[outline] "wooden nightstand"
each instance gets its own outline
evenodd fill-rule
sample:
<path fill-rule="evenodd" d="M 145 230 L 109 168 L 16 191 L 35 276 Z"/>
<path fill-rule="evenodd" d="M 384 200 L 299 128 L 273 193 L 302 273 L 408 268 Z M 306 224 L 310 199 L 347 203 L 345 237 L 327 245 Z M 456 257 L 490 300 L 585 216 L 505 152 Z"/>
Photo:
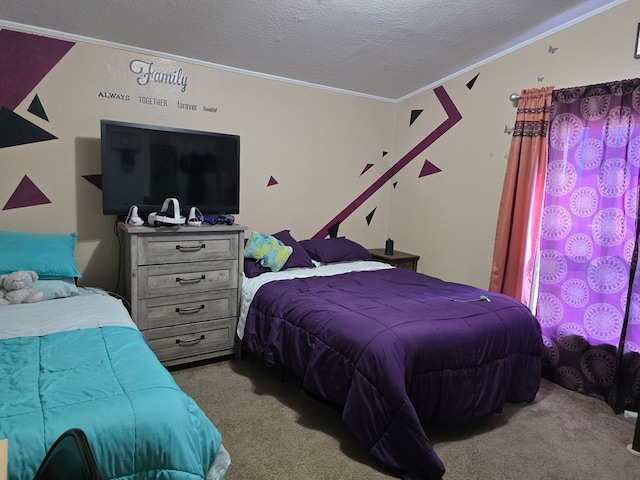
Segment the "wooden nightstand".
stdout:
<path fill-rule="evenodd" d="M 417 264 L 420 257 L 417 255 L 407 253 L 395 250 L 392 255 L 386 255 L 383 248 L 378 248 L 376 249 L 369 249 L 370 254 L 371 253 L 374 260 L 384 262 L 394 266 L 414 271 L 417 271 Z"/>

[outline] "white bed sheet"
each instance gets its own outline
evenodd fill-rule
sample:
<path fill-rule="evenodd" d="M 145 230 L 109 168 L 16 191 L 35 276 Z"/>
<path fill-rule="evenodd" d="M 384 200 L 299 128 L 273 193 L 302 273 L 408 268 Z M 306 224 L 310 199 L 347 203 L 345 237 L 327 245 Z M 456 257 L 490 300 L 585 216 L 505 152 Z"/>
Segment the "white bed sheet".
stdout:
<path fill-rule="evenodd" d="M 56 332 L 108 326 L 123 326 L 138 329 L 120 300 L 107 295 L 91 294 L 50 300 L 31 304 L 24 304 L 0 306 L 0 339 L 30 336 L 40 336 Z"/>
<path fill-rule="evenodd" d="M 241 341 L 243 337 L 249 307 L 256 293 L 261 286 L 272 281 L 284 280 L 296 278 L 302 278 L 316 276 L 329 276 L 342 274 L 354 271 L 365 271 L 387 269 L 395 267 L 385 263 L 374 261 L 366 261 L 343 262 L 326 264 L 317 264 L 316 268 L 295 268 L 277 272 L 267 272 L 252 278 L 248 278 L 243 273 L 243 279 L 240 310 L 239 319 L 237 327 L 237 336 Z"/>

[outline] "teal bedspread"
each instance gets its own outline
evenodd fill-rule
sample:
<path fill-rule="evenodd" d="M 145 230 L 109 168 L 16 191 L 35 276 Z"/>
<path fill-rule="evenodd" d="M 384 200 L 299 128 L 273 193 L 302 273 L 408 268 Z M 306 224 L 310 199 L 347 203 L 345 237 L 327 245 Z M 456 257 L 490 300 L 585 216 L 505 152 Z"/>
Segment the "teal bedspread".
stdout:
<path fill-rule="evenodd" d="M 169 372 L 162 366 L 145 343 L 141 333 L 131 328 L 114 326 L 54 333 L 37 337 L 22 337 L 0 340 L 0 438 L 9 438 L 9 480 L 32 479 L 47 450 L 64 431 L 74 427 L 82 429 L 88 437 L 103 477 L 109 479 L 173 478 L 178 479 L 203 479 L 212 464 L 221 442 L 220 433 L 192 399 L 179 389 Z"/>

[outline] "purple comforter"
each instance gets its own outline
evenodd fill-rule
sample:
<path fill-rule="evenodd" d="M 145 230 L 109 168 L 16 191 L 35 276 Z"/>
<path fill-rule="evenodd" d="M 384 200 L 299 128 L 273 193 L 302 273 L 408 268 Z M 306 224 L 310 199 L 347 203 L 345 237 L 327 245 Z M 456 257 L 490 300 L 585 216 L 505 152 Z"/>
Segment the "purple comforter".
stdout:
<path fill-rule="evenodd" d="M 510 297 L 463 285 L 445 282 L 425 275 L 398 268 L 384 270 L 356 272 L 328 277 L 316 277 L 274 281 L 260 287 L 250 307 L 243 340 L 243 349 L 261 357 L 266 364 L 289 366 L 302 380 L 303 388 L 343 407 L 342 416 L 344 424 L 362 447 L 392 473 L 406 479 L 440 479 L 445 471 L 429 440 L 422 425 L 456 425 L 499 412 L 505 402 L 532 402 L 540 383 L 542 344 L 538 323 L 528 309 Z M 485 294 L 490 301 L 480 299 Z"/>

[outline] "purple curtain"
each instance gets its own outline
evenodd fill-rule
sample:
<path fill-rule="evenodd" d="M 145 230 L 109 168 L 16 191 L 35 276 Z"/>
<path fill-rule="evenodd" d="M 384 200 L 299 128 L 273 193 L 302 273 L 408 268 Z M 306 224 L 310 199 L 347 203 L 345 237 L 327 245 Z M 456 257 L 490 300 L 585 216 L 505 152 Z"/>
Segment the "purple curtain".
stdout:
<path fill-rule="evenodd" d="M 640 390 L 640 274 L 636 273 L 640 163 L 640 79 L 594 85 L 553 91 L 548 141 L 549 154 L 541 223 L 539 281 L 536 314 L 541 326 L 545 348 L 543 371 L 545 377 L 570 389 L 601 398 L 618 410 L 637 410 Z"/>

